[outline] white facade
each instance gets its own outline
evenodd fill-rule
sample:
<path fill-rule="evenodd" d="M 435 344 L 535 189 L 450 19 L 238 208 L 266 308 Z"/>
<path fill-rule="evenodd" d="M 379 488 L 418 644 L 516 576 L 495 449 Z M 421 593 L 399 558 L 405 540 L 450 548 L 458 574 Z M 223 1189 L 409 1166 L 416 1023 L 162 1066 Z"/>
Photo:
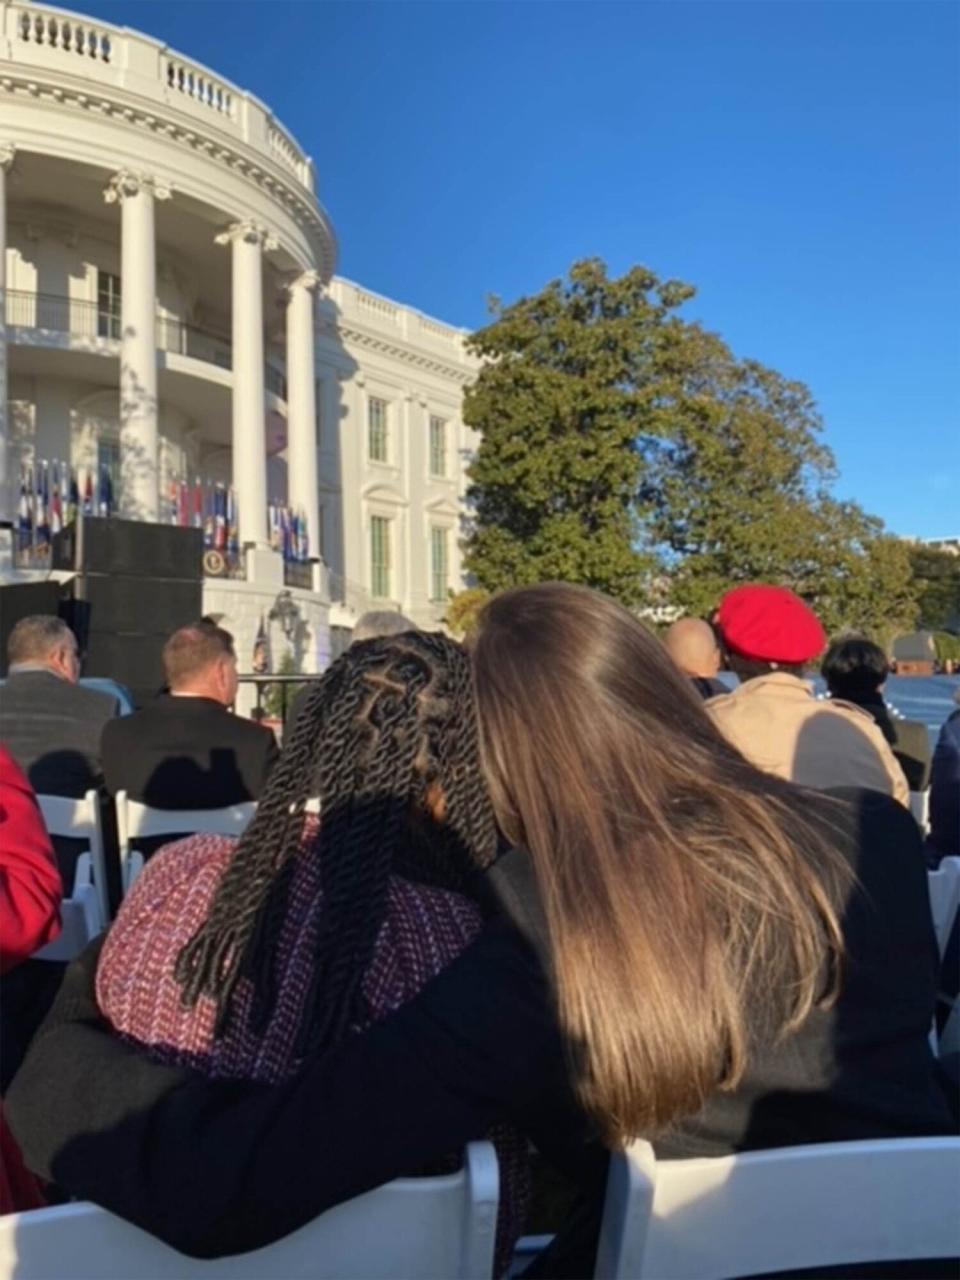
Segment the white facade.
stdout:
<path fill-rule="evenodd" d="M 209 579 L 204 604 L 237 632 L 241 663 L 284 581 L 283 561 L 270 546 L 267 503 L 281 501 L 305 513 L 315 565 L 304 589 L 292 589 L 308 634 L 300 655 L 304 671 L 322 666 L 329 651 L 329 625 L 348 625 L 367 607 L 398 607 L 423 625 L 438 622 L 447 590 L 461 586 L 458 540 L 468 439 L 461 420 L 461 391 L 477 370 L 460 332 L 334 276 L 337 241 L 316 192 L 313 164 L 281 123 L 256 98 L 144 35 L 47 6 L 0 0 L 0 274 L 0 429 L 0 523 L 14 521 L 20 460 L 59 459 L 81 472 L 115 468 L 120 513 L 149 520 L 166 519 L 166 496 L 177 477 L 222 482 L 235 490 L 244 581 Z"/>

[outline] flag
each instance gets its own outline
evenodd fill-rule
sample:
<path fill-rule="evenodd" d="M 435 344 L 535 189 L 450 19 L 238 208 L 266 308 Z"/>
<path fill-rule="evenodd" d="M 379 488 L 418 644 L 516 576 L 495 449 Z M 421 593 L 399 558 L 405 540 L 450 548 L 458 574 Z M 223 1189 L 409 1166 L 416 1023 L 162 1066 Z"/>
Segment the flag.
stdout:
<path fill-rule="evenodd" d="M 188 526 L 190 522 L 189 515 L 189 489 L 185 480 L 181 480 L 178 487 L 178 523 L 183 527 Z"/>
<path fill-rule="evenodd" d="M 29 491 L 31 480 L 28 467 L 24 466 L 21 471 L 20 496 L 18 510 L 18 540 L 21 551 L 25 551 L 31 544 L 33 523 L 31 502 L 29 496 Z"/>
<path fill-rule="evenodd" d="M 60 532 L 63 526 L 63 507 L 61 497 L 61 488 L 60 479 L 63 465 L 54 461 L 53 466 L 53 485 L 50 504 L 50 530 L 51 536 Z"/>
<path fill-rule="evenodd" d="M 226 551 L 227 537 L 227 499 L 225 485 L 217 483 L 214 494 L 214 545 L 217 550 L 222 552 Z"/>
<path fill-rule="evenodd" d="M 235 490 L 231 486 L 227 491 L 227 551 L 229 556 L 237 556 L 239 552 L 239 542 Z"/>
<path fill-rule="evenodd" d="M 268 640 L 262 613 L 253 649 L 251 668 L 254 674 L 266 674 L 269 670 L 269 661 Z"/>
<path fill-rule="evenodd" d="M 49 496 L 49 479 L 47 461 L 41 460 L 36 477 L 34 526 L 37 544 L 44 547 L 49 543 L 50 533 L 48 518 Z"/>
<path fill-rule="evenodd" d="M 71 472 L 69 482 L 69 501 L 66 514 L 66 521 L 68 524 L 72 523 L 76 520 L 80 504 L 79 499 L 79 485 L 76 473 Z"/>
<path fill-rule="evenodd" d="M 269 540 L 271 548 L 275 551 L 282 551 L 282 541 L 280 517 L 280 510 L 278 504 L 270 504 L 268 507 Z"/>
<path fill-rule="evenodd" d="M 109 517 L 111 513 L 113 504 L 113 497 L 112 482 L 108 467 L 104 465 L 100 468 L 97 503 L 97 514 L 102 517 Z"/>
<path fill-rule="evenodd" d="M 310 559 L 309 536 L 309 532 L 306 510 L 301 510 L 299 519 L 300 537 L 300 561 L 306 562 Z"/>
<path fill-rule="evenodd" d="M 203 496 L 203 540 L 205 549 L 211 549 L 214 544 L 214 497 L 212 486 L 207 484 Z"/>
<path fill-rule="evenodd" d="M 203 493 L 200 478 L 196 476 L 193 493 L 193 527 L 203 529 Z"/>

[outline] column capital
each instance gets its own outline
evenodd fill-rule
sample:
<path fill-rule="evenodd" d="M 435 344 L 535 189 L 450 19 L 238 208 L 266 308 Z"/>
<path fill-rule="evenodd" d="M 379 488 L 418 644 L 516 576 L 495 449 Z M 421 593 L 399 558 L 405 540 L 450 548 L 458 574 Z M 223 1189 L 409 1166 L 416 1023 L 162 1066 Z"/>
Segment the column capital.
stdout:
<path fill-rule="evenodd" d="M 321 295 L 324 287 L 323 280 L 319 272 L 310 269 L 300 272 L 294 272 L 285 277 L 283 281 L 284 290 L 288 296 L 295 290 L 300 289 L 310 292 L 316 292 L 317 296 Z"/>
<path fill-rule="evenodd" d="M 12 166 L 16 152 L 16 147 L 13 143 L 0 141 L 0 170 L 7 171 Z"/>
<path fill-rule="evenodd" d="M 172 190 L 170 185 L 144 173 L 121 168 L 110 180 L 104 191 L 104 198 L 107 203 L 121 202 L 128 197 L 133 197 L 145 192 L 151 194 L 158 200 L 171 198 Z"/>
<path fill-rule="evenodd" d="M 215 241 L 218 245 L 224 245 L 240 241 L 250 244 L 257 244 L 264 250 L 275 250 L 278 246 L 278 241 L 272 232 L 264 226 L 251 220 L 240 220 L 230 224 L 214 237 Z"/>

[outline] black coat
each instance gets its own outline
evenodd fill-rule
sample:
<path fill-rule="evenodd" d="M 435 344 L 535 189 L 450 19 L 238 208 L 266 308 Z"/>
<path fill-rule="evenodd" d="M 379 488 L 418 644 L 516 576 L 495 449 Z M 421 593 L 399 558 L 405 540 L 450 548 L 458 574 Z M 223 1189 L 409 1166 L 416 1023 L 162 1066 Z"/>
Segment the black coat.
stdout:
<path fill-rule="evenodd" d="M 78 798 L 102 784 L 100 745 L 103 727 L 119 715 L 118 700 L 108 694 L 71 683 L 49 671 L 31 670 L 10 674 L 0 689 L 0 737 L 28 777 L 36 793 Z"/>
<path fill-rule="evenodd" d="M 106 786 L 112 795 L 125 789 L 130 798 L 163 809 L 213 809 L 259 798 L 280 752 L 272 731 L 235 714 L 213 699 L 162 694 L 142 710 L 105 725 L 101 745 Z"/>
<path fill-rule="evenodd" d="M 69 970 L 62 994 L 4 1103 L 30 1169 L 148 1229 L 186 1253 L 209 1257 L 261 1247 L 306 1223 L 325 1209 L 485 1135 L 496 1121 L 508 1120 L 530 1136 L 547 1161 L 580 1183 L 584 1198 L 537 1274 L 589 1276 L 605 1182 L 606 1157 L 572 1095 L 551 986 L 543 917 L 528 856 L 515 849 L 484 877 L 492 913 L 481 936 L 414 999 L 381 1023 L 310 1060 L 295 1077 L 272 1086 L 208 1080 L 184 1069 L 164 1066 L 112 1034 L 99 1018 L 93 993 L 96 952 L 88 952 Z M 859 874 L 843 918 L 849 976 L 837 1007 L 816 1013 L 777 1050 L 756 1052 L 744 1082 L 733 1094 L 719 1096 L 657 1148 L 668 1154 L 710 1154 L 789 1143 L 951 1132 L 956 1122 L 939 1087 L 928 1039 L 934 1002 L 936 964 L 924 865 L 916 825 L 900 804 L 878 793 L 852 792 L 837 842 Z M 824 797 L 810 793 L 809 810 L 823 809 Z"/>

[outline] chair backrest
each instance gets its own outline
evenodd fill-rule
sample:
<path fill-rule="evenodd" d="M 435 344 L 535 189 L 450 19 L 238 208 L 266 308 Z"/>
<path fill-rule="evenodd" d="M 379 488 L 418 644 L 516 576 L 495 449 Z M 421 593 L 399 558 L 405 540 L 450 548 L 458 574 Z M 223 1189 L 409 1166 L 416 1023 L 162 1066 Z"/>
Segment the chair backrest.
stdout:
<path fill-rule="evenodd" d="M 929 830 L 929 802 L 930 792 L 928 788 L 921 791 L 910 791 L 910 810 L 922 832 L 926 834 Z"/>
<path fill-rule="evenodd" d="M 487 1142 L 469 1144 L 461 1171 L 435 1178 L 399 1179 L 328 1211 L 302 1229 L 264 1249 L 211 1261 L 187 1258 L 145 1232 L 87 1202 L 0 1217 L 0 1280 L 128 1280 L 132 1276 L 155 1280 L 391 1280 L 433 1280 L 437 1277 L 464 1280 L 489 1280 L 492 1273 L 498 1200 L 498 1168 L 493 1146 Z"/>
<path fill-rule="evenodd" d="M 166 835 L 207 834 L 238 836 L 243 833 L 256 811 L 256 802 L 251 801 L 216 809 L 200 810 L 174 810 L 154 808 L 129 798 L 125 790 L 120 790 L 115 797 L 123 890 L 124 894 L 129 891 L 143 865 L 142 857 L 135 847 L 136 840 Z"/>
<path fill-rule="evenodd" d="M 943 959 L 950 934 L 960 906 L 960 857 L 944 857 L 936 870 L 928 871 L 928 882 L 934 930 L 941 959 Z"/>
<path fill-rule="evenodd" d="M 110 918 L 105 849 L 102 829 L 99 794 L 94 790 L 89 790 L 81 800 L 41 794 L 37 798 L 48 832 L 52 836 L 68 837 L 85 841 L 90 855 L 90 865 L 82 878 L 78 864 L 74 888 L 75 895 L 91 884 L 96 897 L 101 923 L 96 932 L 105 927 Z M 63 915 L 70 914 L 66 904 L 72 900 L 65 897 Z M 89 895 L 80 892 L 80 898 L 86 899 Z M 86 906 L 80 912 L 86 917 Z"/>
<path fill-rule="evenodd" d="M 102 914 L 100 902 L 93 883 L 91 854 L 84 852 L 78 857 L 72 894 L 62 900 L 60 909 L 61 927 L 58 937 L 35 953 L 32 958 L 42 960 L 68 962 L 78 956 L 94 938 L 102 932 L 107 923 Z"/>
<path fill-rule="evenodd" d="M 657 1161 L 650 1145 L 642 1141 L 612 1157 L 595 1275 L 600 1280 L 715 1280 L 826 1266 L 841 1267 L 859 1262 L 960 1257 L 960 1217 L 955 1210 L 960 1174 L 960 1137 L 913 1139 L 889 1139 L 815 1145 L 742 1153 L 721 1158 Z"/>

